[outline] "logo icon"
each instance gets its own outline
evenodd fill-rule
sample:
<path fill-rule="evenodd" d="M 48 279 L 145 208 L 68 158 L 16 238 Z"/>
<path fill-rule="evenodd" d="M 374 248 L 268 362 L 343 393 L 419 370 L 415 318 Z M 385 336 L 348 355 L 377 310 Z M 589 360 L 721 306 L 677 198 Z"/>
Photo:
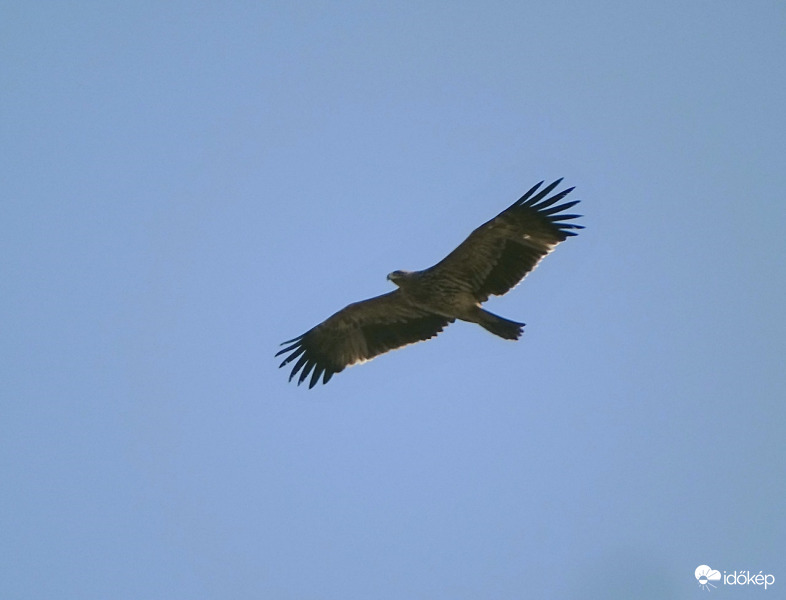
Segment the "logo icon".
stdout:
<path fill-rule="evenodd" d="M 721 576 L 720 572 L 716 570 L 712 570 L 708 565 L 699 565 L 695 571 L 695 577 L 697 580 L 700 587 L 706 591 L 710 591 L 710 587 L 716 588 L 717 586 L 710 582 L 721 580 Z"/>

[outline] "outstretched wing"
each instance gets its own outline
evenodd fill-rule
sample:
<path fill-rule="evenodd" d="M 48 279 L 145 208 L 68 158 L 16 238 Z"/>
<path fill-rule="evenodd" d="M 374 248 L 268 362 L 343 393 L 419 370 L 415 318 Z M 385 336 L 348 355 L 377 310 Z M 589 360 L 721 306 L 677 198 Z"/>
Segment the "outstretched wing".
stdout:
<path fill-rule="evenodd" d="M 563 179 L 559 179 L 536 193 L 543 182 L 538 183 L 516 202 L 504 211 L 472 232 L 469 237 L 443 260 L 428 270 L 433 277 L 444 277 L 460 282 L 470 289 L 480 303 L 486 301 L 490 295 L 502 295 L 516 285 L 558 244 L 577 232 L 570 231 L 584 226 L 565 222 L 581 216 L 562 213 L 580 201 L 572 201 L 554 206 L 572 191 L 572 187 L 547 198 Z"/>
<path fill-rule="evenodd" d="M 279 367 L 285 366 L 298 358 L 290 374 L 290 382 L 300 370 L 298 386 L 311 374 L 309 388 L 314 387 L 323 373 L 323 384 L 328 382 L 332 376 L 350 365 L 368 360 L 378 355 L 402 346 L 431 338 L 443 330 L 453 319 L 431 313 L 414 306 L 405 299 L 399 290 L 351 304 L 302 335 L 283 343 L 286 347 L 279 351 L 276 356 L 289 353 Z"/>

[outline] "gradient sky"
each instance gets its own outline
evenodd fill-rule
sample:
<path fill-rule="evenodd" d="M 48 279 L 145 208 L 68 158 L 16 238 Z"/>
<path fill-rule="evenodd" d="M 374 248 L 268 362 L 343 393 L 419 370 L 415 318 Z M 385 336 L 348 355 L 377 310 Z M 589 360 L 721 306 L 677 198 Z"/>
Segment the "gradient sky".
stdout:
<path fill-rule="evenodd" d="M 784 238 L 786 171 L 786 6 L 776 0 L 667 2 L 5 2 L 0 9 L 0 256 L 2 333 L 0 337 L 0 597 L 155 600 L 269 599 L 701 598 L 695 567 L 772 573 L 776 586 L 712 590 L 729 598 L 778 597 L 786 584 L 786 413 L 786 344 Z M 291 384 L 273 356 L 279 342 L 298 335 L 348 303 L 389 291 L 388 271 L 429 267 L 536 182 L 566 177 L 587 229 L 557 248 L 523 284 L 486 308 L 528 325 L 519 343 L 506 342 L 471 324 L 455 323 L 437 338 L 344 371 L 313 391 Z"/>

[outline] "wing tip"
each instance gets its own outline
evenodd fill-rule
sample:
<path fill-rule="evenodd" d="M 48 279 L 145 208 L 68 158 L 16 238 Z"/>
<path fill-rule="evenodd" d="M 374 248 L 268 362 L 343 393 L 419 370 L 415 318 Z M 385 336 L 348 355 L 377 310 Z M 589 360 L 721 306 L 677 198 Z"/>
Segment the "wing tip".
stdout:
<path fill-rule="evenodd" d="M 544 183 L 545 180 L 542 180 L 536 184 L 527 191 L 513 206 L 520 206 L 524 204 L 528 201 L 532 194 L 536 192 L 540 186 Z"/>
<path fill-rule="evenodd" d="M 296 385 L 299 386 L 304 383 L 308 382 L 308 389 L 315 387 L 321 377 L 323 385 L 327 383 L 335 373 L 343 369 L 337 369 L 314 354 L 305 343 L 305 334 L 281 344 L 293 344 L 279 351 L 274 355 L 279 357 L 282 353 L 289 352 L 279 366 L 280 369 L 298 358 L 289 375 L 288 381 L 292 382 L 297 377 Z"/>

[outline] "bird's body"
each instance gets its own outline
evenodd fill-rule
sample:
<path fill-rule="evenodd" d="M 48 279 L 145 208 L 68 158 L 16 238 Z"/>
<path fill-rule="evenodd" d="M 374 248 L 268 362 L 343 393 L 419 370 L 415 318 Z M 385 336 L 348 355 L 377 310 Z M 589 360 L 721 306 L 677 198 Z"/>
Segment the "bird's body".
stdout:
<path fill-rule="evenodd" d="M 477 295 L 467 281 L 459 278 L 446 276 L 433 268 L 415 272 L 397 271 L 387 277 L 399 287 L 399 293 L 413 305 L 428 312 L 446 317 L 452 320 L 457 319 L 478 324 L 505 339 L 516 339 L 520 336 L 523 323 L 516 323 L 502 318 L 481 308 Z M 506 328 L 505 323 L 511 324 Z M 433 293 L 438 289 L 438 294 Z"/>
<path fill-rule="evenodd" d="M 467 239 L 438 264 L 421 271 L 394 271 L 387 276 L 399 288 L 392 292 L 351 304 L 299 337 L 284 343 L 289 345 L 276 354 L 291 353 L 281 362 L 282 367 L 297 359 L 290 376 L 290 381 L 299 371 L 298 385 L 311 374 L 309 387 L 313 387 L 323 375 L 323 384 L 347 366 L 370 359 L 384 352 L 435 336 L 456 319 L 476 323 L 504 339 L 518 340 L 524 324 L 504 319 L 480 307 L 492 295 L 502 295 L 521 281 L 555 246 L 583 226 L 563 222 L 580 216 L 561 213 L 579 201 L 552 206 L 571 192 L 570 188 L 546 199 L 547 195 L 562 181 L 558 180 L 534 195 L 542 182 L 533 187 L 520 199 L 496 217 L 475 230 Z"/>

